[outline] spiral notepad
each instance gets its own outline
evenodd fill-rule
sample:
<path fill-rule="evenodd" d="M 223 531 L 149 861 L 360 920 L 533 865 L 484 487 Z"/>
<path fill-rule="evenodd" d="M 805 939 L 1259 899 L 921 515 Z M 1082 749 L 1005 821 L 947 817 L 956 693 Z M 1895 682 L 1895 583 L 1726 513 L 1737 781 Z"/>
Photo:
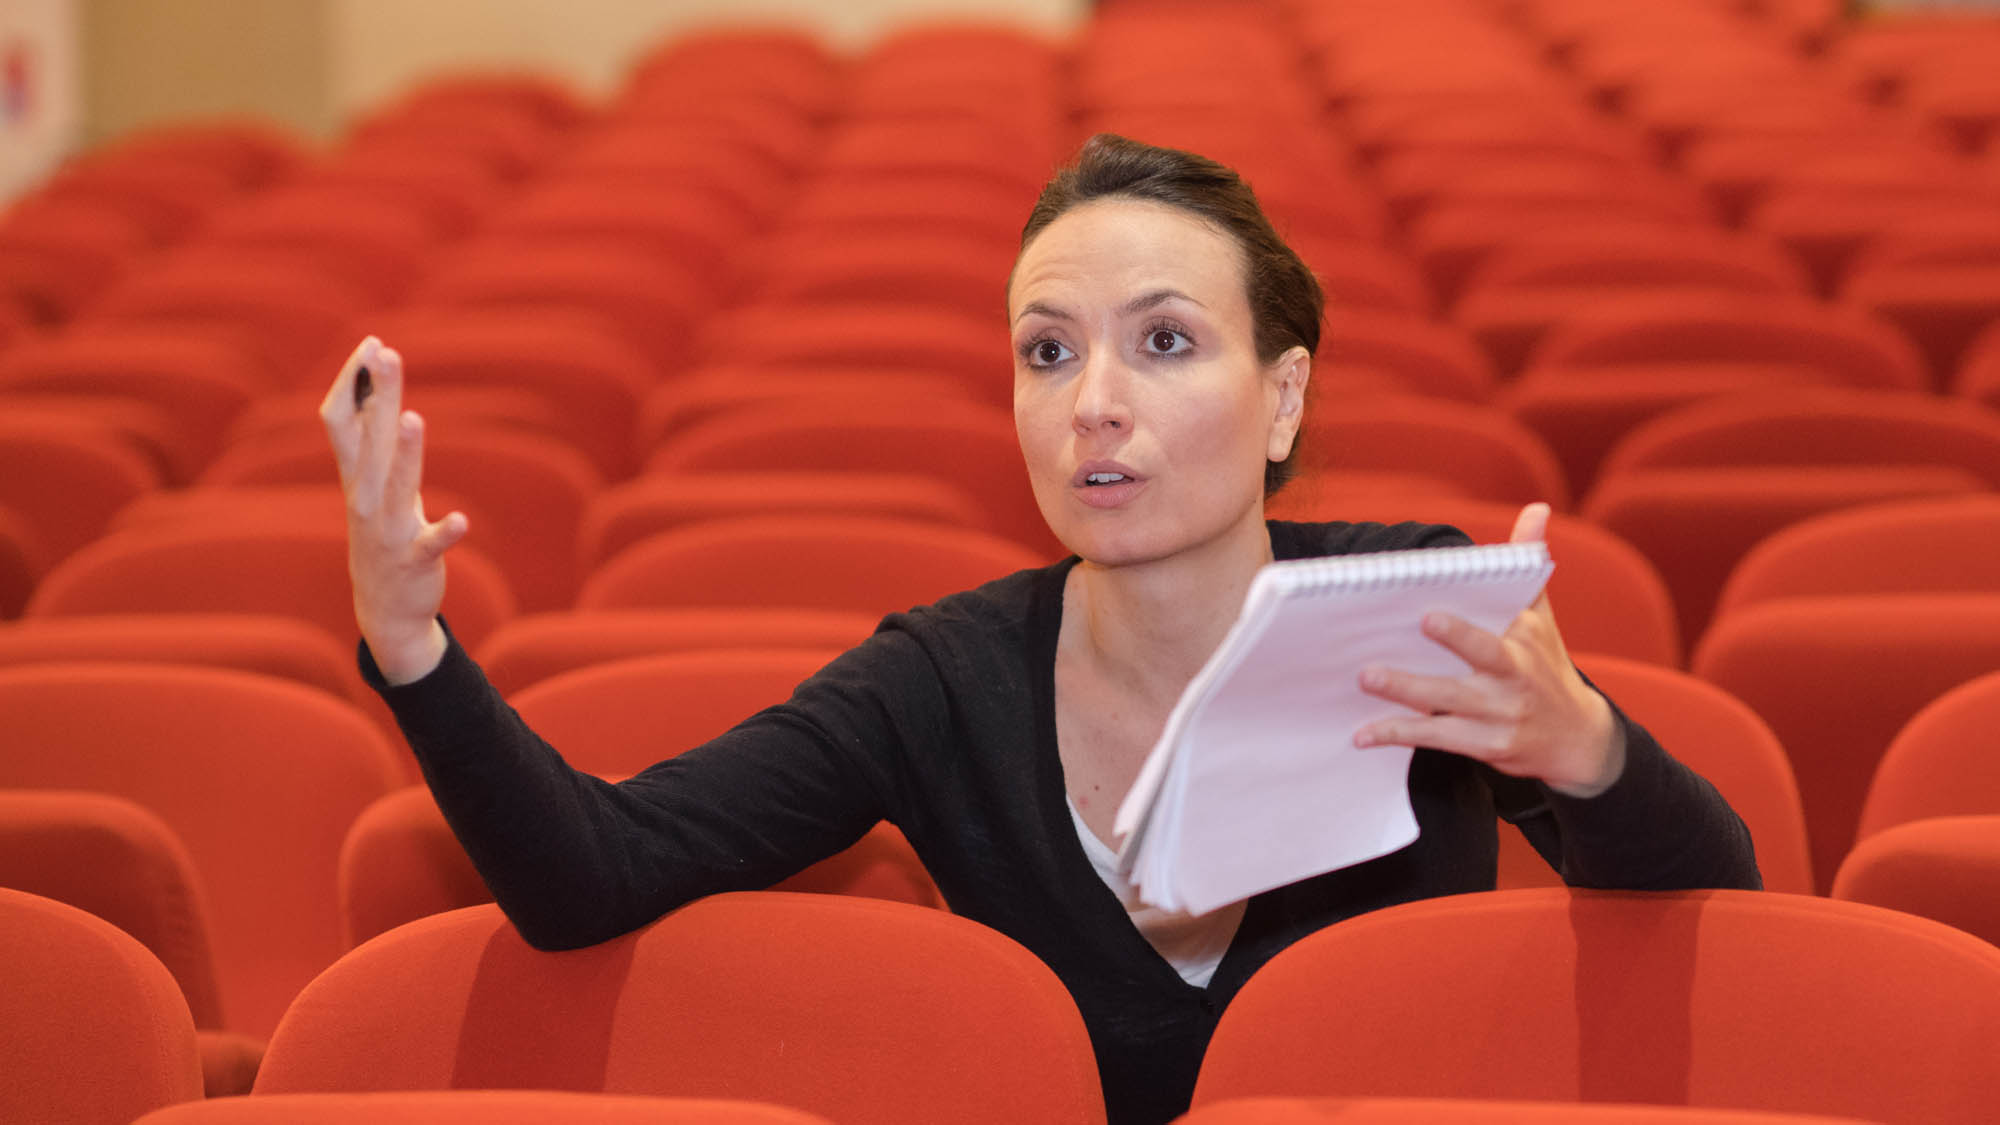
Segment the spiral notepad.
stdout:
<path fill-rule="evenodd" d="M 1117 817 L 1121 868 L 1149 905 L 1200 914 L 1268 889 L 1387 854 L 1414 842 L 1418 830 L 1406 787 L 1411 747 L 1353 748 L 1356 730 L 1401 709 L 1359 691 L 1360 670 L 1374 663 L 1428 675 L 1459 675 L 1468 669 L 1454 653 L 1421 635 L 1422 615 L 1440 609 L 1497 633 L 1533 601 L 1553 569 L 1544 543 L 1528 543 L 1418 550 L 1272 563 L 1258 571 L 1230 633 L 1183 693 Z"/>

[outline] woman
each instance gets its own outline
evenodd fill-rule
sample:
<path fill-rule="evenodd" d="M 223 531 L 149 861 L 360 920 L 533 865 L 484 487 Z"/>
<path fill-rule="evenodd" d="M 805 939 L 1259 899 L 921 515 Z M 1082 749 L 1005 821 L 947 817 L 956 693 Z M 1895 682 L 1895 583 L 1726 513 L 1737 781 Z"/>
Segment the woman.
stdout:
<path fill-rule="evenodd" d="M 1363 729 L 1361 745 L 1419 745 L 1408 783 L 1422 834 L 1403 850 L 1193 918 L 1144 909 L 1110 864 L 1111 818 L 1177 697 L 1229 628 L 1255 570 L 1272 559 L 1462 544 L 1458 531 L 1424 525 L 1266 524 L 1262 503 L 1290 472 L 1318 335 L 1320 290 L 1231 171 L 1192 155 L 1099 136 L 1046 188 L 1027 225 L 1008 291 L 1018 432 L 1041 511 L 1075 557 L 887 618 L 876 634 L 801 685 L 790 702 L 616 786 L 573 772 L 506 707 L 438 621 L 443 553 L 466 532 L 462 514 L 427 523 L 417 499 L 422 421 L 400 411 L 401 360 L 371 338 L 344 367 L 322 409 L 349 497 L 351 562 L 365 667 L 394 710 L 449 821 L 524 938 L 547 949 L 587 945 L 633 929 L 697 895 L 768 885 L 852 842 L 883 817 L 903 829 L 954 910 L 1009 934 L 1045 960 L 1072 990 L 1093 1037 L 1112 1122 L 1162 1122 L 1184 1110 L 1215 1017 L 1252 971 L 1298 937 L 1366 909 L 1495 885 L 1496 810 L 1519 823 L 1572 884 L 1650 889 L 1758 885 L 1747 832 L 1724 802 L 1588 685 L 1569 662 L 1545 599 L 1497 636 L 1441 615 L 1422 627 L 1472 668 L 1455 679 L 1367 669 L 1364 688 L 1411 711 Z M 1525 509 L 1514 538 L 1540 538 L 1547 508 Z M 359 367 L 373 372 L 374 395 L 356 409 Z"/>

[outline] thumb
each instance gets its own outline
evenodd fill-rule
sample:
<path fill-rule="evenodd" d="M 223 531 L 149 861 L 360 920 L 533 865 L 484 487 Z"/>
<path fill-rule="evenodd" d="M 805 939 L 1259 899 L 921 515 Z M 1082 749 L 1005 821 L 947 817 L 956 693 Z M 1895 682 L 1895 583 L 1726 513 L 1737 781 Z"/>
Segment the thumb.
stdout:
<path fill-rule="evenodd" d="M 1544 502 L 1535 502 L 1524 506 L 1518 515 L 1509 537 L 1509 543 L 1542 542 L 1546 540 L 1546 533 L 1552 510 L 1550 505 Z M 1527 612 L 1541 614 L 1553 624 L 1553 611 L 1545 586 Z"/>
<path fill-rule="evenodd" d="M 1508 541 L 1513 543 L 1545 541 L 1547 527 L 1551 514 L 1551 506 L 1544 502 L 1535 502 L 1524 506 L 1517 517 Z"/>

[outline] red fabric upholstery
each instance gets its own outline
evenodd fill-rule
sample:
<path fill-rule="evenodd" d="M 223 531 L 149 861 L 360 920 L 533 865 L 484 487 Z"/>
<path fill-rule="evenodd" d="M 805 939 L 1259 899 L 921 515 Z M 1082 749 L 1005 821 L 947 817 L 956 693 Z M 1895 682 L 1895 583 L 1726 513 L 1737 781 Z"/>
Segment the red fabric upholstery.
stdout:
<path fill-rule="evenodd" d="M 1571 321 L 1588 321 L 1605 297 L 1711 291 L 1759 295 L 1807 292 L 1809 281 L 1796 266 L 1775 249 L 1762 244 L 1673 235 L 1645 227 L 1649 234 L 1621 239 L 1547 239 L 1502 246 L 1486 259 L 1453 311 L 1452 316 L 1488 351 L 1503 379 L 1516 376 L 1549 330 Z"/>
<path fill-rule="evenodd" d="M 356 636 L 344 529 L 213 526 L 190 525 L 120 532 L 99 540 L 52 570 L 39 585 L 26 613 L 29 617 L 166 612 L 277 614 L 307 620 L 338 640 Z M 446 556 L 448 590 L 443 608 L 454 629 L 468 644 L 476 644 L 513 611 L 511 594 L 499 572 L 474 550 L 457 548 Z"/>
<path fill-rule="evenodd" d="M 0 391 L 32 391 L 130 399 L 164 411 L 172 422 L 172 444 L 165 450 L 175 482 L 190 481 L 220 448 L 229 424 L 265 386 L 252 355 L 201 332 L 176 331 L 169 327 L 127 327 L 54 336 L 0 353 Z"/>
<path fill-rule="evenodd" d="M 1616 893 L 1537 889 L 1439 898 L 1385 909 L 1321 930 L 1279 954 L 1252 978 L 1223 1015 L 1196 1088 L 1195 1104 L 1248 1095 L 1448 1096 L 1713 1106 L 1938 1122 L 1984 1122 L 2000 1092 L 2000 1073 L 1990 1066 L 1991 1046 L 2000 1036 L 2000 950 L 1938 923 L 1850 903 L 1764 892 Z"/>
<path fill-rule="evenodd" d="M 112 924 L 144 945 L 175 976 L 197 1027 L 222 1027 L 222 1007 L 201 888 L 191 857 L 170 828 L 158 816 L 122 797 L 82 790 L 0 790 L 0 886 L 64 902 Z"/>
<path fill-rule="evenodd" d="M 579 609 L 645 606 L 788 606 L 879 613 L 898 612 L 1048 561 L 1017 542 L 970 530 L 861 516 L 770 516 L 712 521 L 650 536 L 603 564 L 587 578 L 576 602 Z"/>
<path fill-rule="evenodd" d="M 71 661 L 132 661 L 157 664 L 190 664 L 230 668 L 297 681 L 351 702 L 365 702 L 360 693 L 366 690 L 355 671 L 351 651 L 312 624 L 289 617 L 228 613 L 203 614 L 162 612 L 130 615 L 94 614 L 70 617 L 48 616 L 14 622 L 0 632 L 0 666 Z"/>
<path fill-rule="evenodd" d="M 299 178 L 300 189 L 310 186 L 313 191 L 385 200 L 420 212 L 440 236 L 460 236 L 484 217 L 504 190 L 497 175 L 474 154 L 433 147 L 424 149 L 407 146 L 395 149 L 393 161 L 353 151 L 334 154 Z"/>
<path fill-rule="evenodd" d="M 1574 656 L 1581 670 L 1629 715 L 1649 730 L 1669 752 L 1712 783 L 1750 829 L 1765 890 L 1810 895 L 1814 884 L 1806 821 L 1797 782 L 1784 748 L 1766 723 L 1745 704 L 1712 685 L 1673 669 L 1589 653 Z M 1502 886 L 1555 886 L 1559 880 L 1517 833 L 1502 828 Z"/>
<path fill-rule="evenodd" d="M 1834 882 L 1832 897 L 1908 912 L 1943 922 L 2000 946 L 2000 812 L 1991 815 L 1938 817 L 1899 824 L 1863 839 L 1845 859 Z"/>
<path fill-rule="evenodd" d="M 38 537 L 25 521 L 0 505 L 0 620 L 18 617 L 45 569 L 44 550 Z"/>
<path fill-rule="evenodd" d="M 1011 410 L 1012 382 L 996 379 L 982 383 L 939 372 L 890 372 L 822 365 L 779 366 L 760 368 L 725 366 L 707 366 L 662 384 L 648 394 L 639 418 L 639 440 L 644 448 L 656 447 L 710 419 L 737 409 L 766 409 L 772 406 L 819 403 L 839 409 L 843 400 L 885 401 L 901 397 L 904 403 L 932 404 L 940 399 L 972 401 Z"/>
<path fill-rule="evenodd" d="M 1828 378 L 1821 370 L 1803 364 L 1663 361 L 1659 362 L 1623 362 L 1597 366 L 1532 368 L 1502 390 L 1496 402 L 1548 442 L 1557 455 L 1576 494 L 1586 496 L 1597 479 L 1603 459 L 1627 435 L 1647 421 L 1689 404 L 1750 391 L 1825 386 Z"/>
<path fill-rule="evenodd" d="M 627 247 L 582 240 L 544 244 L 486 242 L 443 263 L 419 285 L 411 300 L 420 306 L 438 309 L 557 311 L 595 317 L 663 373 L 681 369 L 689 357 L 688 339 L 696 326 L 696 316 L 710 305 L 710 293 L 695 271 Z"/>
<path fill-rule="evenodd" d="M 796 471 L 709 471 L 685 473 L 656 472 L 603 490 L 590 500 L 583 514 L 579 545 L 579 568 L 585 573 L 648 535 L 709 520 L 754 515 L 862 515 L 963 527 L 986 527 L 987 512 L 971 495 L 947 479 L 895 473 L 832 470 Z"/>
<path fill-rule="evenodd" d="M 521 616 L 499 627 L 474 654 L 490 682 L 505 695 L 561 672 L 603 662 L 654 653 L 741 648 L 843 650 L 861 642 L 873 631 L 878 618 L 870 613 L 811 609 L 690 607 L 671 609 L 611 609 Z"/>
<path fill-rule="evenodd" d="M 1671 592 L 1680 620 L 1680 634 L 1689 644 L 1697 643 L 1708 627 L 1723 586 L 1741 558 L 1767 536 L 1791 524 L 1829 512 L 1861 505 L 1981 492 L 1983 481 L 1952 465 L 1884 464 L 1872 466 L 1750 466 L 1646 469 L 1622 473 L 1601 480 L 1584 507 L 1584 515 L 1637 547 L 1659 570 Z"/>
<path fill-rule="evenodd" d="M 73 907 L 21 891 L 0 889 L 0 977 L 5 984 L 9 1017 L 0 1025 L 0 1118 L 19 1122 L 62 1121 L 88 1125 L 121 1125 L 156 1107 L 202 1098 L 202 1077 L 193 1024 L 176 980 L 144 946 L 109 923 Z"/>
<path fill-rule="evenodd" d="M 103 794 L 58 790 L 0 790 L 0 886 L 47 897 L 83 910 L 114 925 L 143 944 L 174 975 L 195 1021 L 206 1096 L 214 1097 L 248 1094 L 264 1047 L 262 1038 L 223 1031 L 222 1008 L 198 876 L 184 847 L 159 818 L 127 800 Z"/>
<path fill-rule="evenodd" d="M 2000 596 L 1989 593 L 1884 595 L 1785 599 L 1749 606 L 1721 620 L 1694 652 L 1692 671 L 1750 705 L 1771 727 L 1784 745 L 1798 779 L 1812 845 L 1816 885 L 1824 891 L 1852 843 L 1869 781 L 1896 733 L 1927 704 L 1955 686 L 2000 666 Z"/>
<path fill-rule="evenodd" d="M 1918 265 L 1897 267 L 1881 266 L 1857 271 L 1847 279 L 1842 292 L 1845 301 L 1868 311 L 1899 327 L 1922 351 L 1935 387 L 1948 386 L 1970 344 L 1988 324 L 2000 322 L 2000 265 Z"/>
<path fill-rule="evenodd" d="M 427 268 L 438 234 L 435 221 L 418 206 L 373 193 L 331 192 L 315 187 L 303 192 L 289 185 L 278 191 L 264 194 L 241 207 L 227 209 L 204 234 L 203 245 L 262 253 L 277 260 L 298 262 L 364 288 L 385 299 L 399 299 Z"/>
<path fill-rule="evenodd" d="M 820 1125 L 832 1125 L 827 1119 L 800 1110 L 748 1101 L 630 1096 L 532 1090 L 441 1091 L 291 1094 L 187 1103 L 148 1113 L 132 1125 L 349 1125 L 360 1120 L 379 1125 Z"/>
<path fill-rule="evenodd" d="M 2000 324 L 1985 329 L 1968 347 L 1960 367 L 1952 379 L 1951 389 L 1956 395 L 1991 406 L 2000 407 Z"/>
<path fill-rule="evenodd" d="M 715 648 L 620 659 L 567 671 L 527 686 L 508 700 L 526 722 L 578 769 L 613 778 L 627 776 L 709 740 L 761 709 L 779 703 L 839 650 Z M 385 797 L 360 816 L 342 851 L 341 881 L 344 925 L 352 943 L 417 917 L 491 900 L 425 789 Z M 880 824 L 854 846 L 782 883 L 782 889 L 859 895 L 936 906 L 939 893 L 907 842 L 891 825 Z"/>
<path fill-rule="evenodd" d="M 1315 364 L 1313 393 L 1325 404 L 1345 405 L 1348 391 L 1389 391 L 1471 402 L 1483 401 L 1491 395 L 1496 378 L 1490 361 L 1460 329 L 1414 315 L 1371 313 L 1366 316 L 1333 317 L 1324 327 Z"/>
<path fill-rule="evenodd" d="M 1560 511 L 1569 507 L 1570 495 L 1556 459 L 1540 439 L 1504 413 L 1487 407 L 1408 396 L 1374 396 L 1360 399 L 1321 399 L 1307 411 L 1298 454 L 1303 471 L 1354 470 L 1421 472 L 1437 476 L 1476 498 L 1515 504 L 1544 500 Z"/>
<path fill-rule="evenodd" d="M 700 360 L 705 363 L 790 368 L 811 364 L 844 369 L 872 369 L 885 372 L 948 373 L 979 384 L 997 380 L 1011 385 L 1009 360 L 993 321 L 962 314 L 875 304 L 809 305 L 758 303 L 736 308 L 712 319 L 702 332 Z M 892 338 L 897 346 L 885 349 L 883 342 Z"/>
<path fill-rule="evenodd" d="M 1851 311 L 1830 308 L 1793 295 L 1759 298 L 1737 293 L 1692 293 L 1608 298 L 1592 307 L 1587 317 L 1565 323 L 1543 338 L 1531 358 L 1532 365 L 1555 367 L 1602 366 L 1628 362 L 1686 361 L 1795 363 L 1819 367 L 1833 379 L 1852 386 L 1913 390 L 1929 388 L 1930 380 L 1917 350 L 1890 326 Z"/>
<path fill-rule="evenodd" d="M 195 257 L 133 272 L 77 317 L 76 326 L 161 324 L 196 329 L 224 330 L 255 350 L 272 385 L 283 385 L 298 377 L 293 373 L 311 369 L 316 380 L 322 371 L 314 362 L 346 336 L 350 321 L 380 303 L 366 288 L 294 262 L 277 261 L 256 252 L 211 246 Z"/>
<path fill-rule="evenodd" d="M 589 458 L 607 480 L 628 476 L 636 465 L 633 422 L 643 396 L 659 381 L 660 369 L 611 330 L 579 314 L 528 308 L 416 310 L 370 322 L 369 330 L 402 354 L 409 375 L 406 398 L 407 407 L 424 412 L 432 401 L 448 410 L 453 418 L 472 416 L 475 395 L 505 392 L 528 395 L 539 407 L 540 418 L 531 425 L 560 437 Z M 433 424 L 430 434 L 446 434 L 455 429 Z M 316 410 L 299 415 L 317 423 Z M 515 423 L 511 415 L 494 416 Z"/>
<path fill-rule="evenodd" d="M 492 897 L 427 790 L 419 785 L 388 795 L 365 809 L 349 832 L 340 860 L 339 891 L 343 937 L 349 948 L 405 923 L 443 912 L 492 902 Z M 907 840 L 893 825 L 880 822 L 852 846 L 809 867 L 770 889 L 807 893 L 851 895 L 932 907 L 942 905 L 938 892 Z"/>
<path fill-rule="evenodd" d="M 356 817 L 347 834 L 340 853 L 337 878 L 342 948 L 349 949 L 404 923 L 433 914 L 491 902 L 493 898 L 449 828 L 428 789 L 420 785 L 401 789 L 375 800 Z"/>
<path fill-rule="evenodd" d="M 482 240 L 531 247 L 593 242 L 638 250 L 662 262 L 708 274 L 726 267 L 751 221 L 741 202 L 693 177 L 651 183 L 618 181 L 602 175 L 543 180 L 507 203 L 481 232 Z"/>
<path fill-rule="evenodd" d="M 602 486 L 602 478 L 588 458 L 567 443 L 543 434 L 497 425 L 462 424 L 456 427 L 427 429 L 424 439 L 424 481 L 470 500 L 484 520 L 472 525 L 465 544 L 497 564 L 523 607 L 534 610 L 565 608 L 575 593 L 575 542 L 584 503 Z M 235 443 L 218 457 L 203 478 L 205 484 L 227 486 L 335 483 L 338 468 L 327 450 L 324 430 L 316 423 L 298 430 L 269 433 Z M 448 509 L 426 510 L 429 518 L 440 518 Z"/>
<path fill-rule="evenodd" d="M 797 1106 L 843 1121 L 1102 1121 L 1101 1095 L 1087 1034 L 1066 991 L 1046 966 L 1000 934 L 944 912 L 856 898 L 760 893 L 716 896 L 693 903 L 632 934 L 584 950 L 542 954 L 527 948 L 494 907 L 478 907 L 416 922 L 354 951 L 301 994 L 274 1040 L 257 1085 L 262 1094 L 319 1090 L 512 1086 L 756 1099 Z"/>
<path fill-rule="evenodd" d="M 18 197 L 0 220 L 0 292 L 9 311 L 1 315 L 11 333 L 24 333 L 38 325 L 56 325 L 69 319 L 78 309 L 131 268 L 153 241 L 153 236 L 142 224 L 111 207 L 88 200 L 60 200 L 40 192 Z"/>
<path fill-rule="evenodd" d="M 1973 677 L 1922 705 L 1896 733 L 1874 770 L 1862 807 L 1856 838 L 1861 840 L 1899 824 L 1932 817 L 2000 813 L 2000 754 L 1995 754 L 1995 731 L 2000 728 L 2000 671 Z"/>
<path fill-rule="evenodd" d="M 1881 504 L 1832 512 L 1780 529 L 1753 546 L 1733 569 L 1716 605 L 1719 616 L 1749 604 L 1785 597 L 1876 593 L 2000 591 L 2000 494 L 1979 494 Z"/>
<path fill-rule="evenodd" d="M 42 419 L 23 419 L 0 412 L 0 502 L 26 523 L 39 544 L 43 562 L 51 566 L 100 534 L 114 513 L 126 503 L 162 483 L 160 471 L 127 443 L 101 427 Z"/>
<path fill-rule="evenodd" d="M 161 818 L 185 846 L 204 887 L 227 1028 L 255 1035 L 267 1034 L 296 990 L 340 951 L 338 922 L 332 890 L 338 852 L 348 825 L 367 803 L 401 784 L 404 766 L 379 731 L 350 706 L 301 685 L 232 670 L 123 664 L 46 664 L 0 669 L 0 712 L 8 716 L 9 739 L 0 750 L 0 787 L 92 790 L 127 798 Z"/>
<path fill-rule="evenodd" d="M 805 304 L 861 301 L 921 309 L 933 308 L 997 320 L 1005 315 L 1005 289 L 996 279 L 1005 279 L 1012 265 L 1013 248 L 1011 244 L 962 234 L 914 233 L 863 238 L 837 231 L 809 238 L 795 236 L 766 248 L 767 263 L 751 284 L 755 300 Z"/>
<path fill-rule="evenodd" d="M 605 776 L 624 777 L 718 736 L 752 714 L 785 701 L 796 686 L 838 655 L 838 649 L 718 649 L 637 656 L 565 672 L 524 688 L 508 700 L 525 721 L 578 769 Z"/>

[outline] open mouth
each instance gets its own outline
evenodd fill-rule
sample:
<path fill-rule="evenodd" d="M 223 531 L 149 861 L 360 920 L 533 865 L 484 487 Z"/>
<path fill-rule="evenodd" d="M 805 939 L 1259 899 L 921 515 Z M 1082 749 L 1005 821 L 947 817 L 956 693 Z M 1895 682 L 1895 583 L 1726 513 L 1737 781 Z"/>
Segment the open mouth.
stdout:
<path fill-rule="evenodd" d="M 1122 483 L 1130 479 L 1125 474 L 1114 472 L 1095 472 L 1087 475 L 1084 480 L 1085 487 L 1101 486 Z"/>

